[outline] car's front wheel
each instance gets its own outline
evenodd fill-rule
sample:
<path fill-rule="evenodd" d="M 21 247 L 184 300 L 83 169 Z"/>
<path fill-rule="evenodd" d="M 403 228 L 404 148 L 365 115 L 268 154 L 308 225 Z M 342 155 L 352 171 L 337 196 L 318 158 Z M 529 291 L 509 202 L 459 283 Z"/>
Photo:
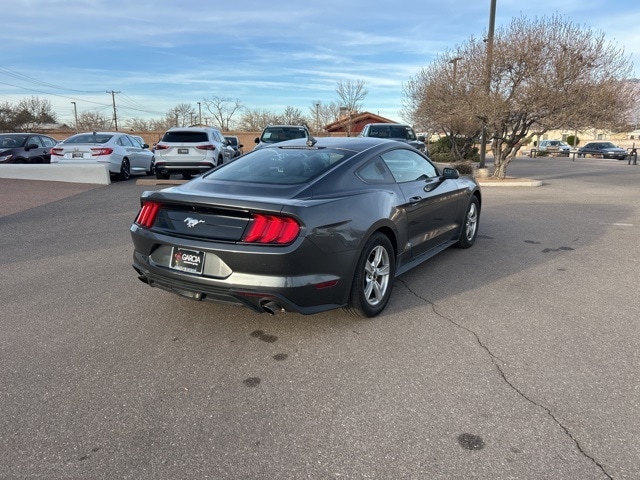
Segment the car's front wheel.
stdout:
<path fill-rule="evenodd" d="M 468 204 L 460 237 L 455 246 L 459 248 L 470 248 L 475 242 L 478 231 L 480 211 L 478 200 L 476 196 L 472 196 Z"/>
<path fill-rule="evenodd" d="M 130 177 L 130 164 L 128 159 L 124 158 L 122 161 L 119 175 L 119 179 L 125 181 L 129 179 Z"/>
<path fill-rule="evenodd" d="M 395 255 L 393 247 L 388 237 L 377 231 L 367 242 L 363 250 L 357 265 L 351 289 L 349 302 L 345 310 L 356 316 L 365 317 L 374 317 L 383 311 L 390 299 L 395 269 Z"/>

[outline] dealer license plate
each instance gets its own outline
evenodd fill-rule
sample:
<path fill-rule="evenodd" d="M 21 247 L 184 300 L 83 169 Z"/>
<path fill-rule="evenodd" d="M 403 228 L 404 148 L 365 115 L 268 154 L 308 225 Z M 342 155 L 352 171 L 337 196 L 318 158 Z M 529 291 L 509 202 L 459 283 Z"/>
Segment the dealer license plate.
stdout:
<path fill-rule="evenodd" d="M 178 148 L 178 154 L 189 154 L 189 149 L 187 148 Z"/>
<path fill-rule="evenodd" d="M 72 154 L 72 158 L 83 158 L 83 153 L 79 152 L 73 152 Z"/>
<path fill-rule="evenodd" d="M 201 274 L 203 270 L 204 258 L 204 252 L 177 247 L 173 247 L 171 256 L 170 267 L 174 269 L 190 273 Z"/>

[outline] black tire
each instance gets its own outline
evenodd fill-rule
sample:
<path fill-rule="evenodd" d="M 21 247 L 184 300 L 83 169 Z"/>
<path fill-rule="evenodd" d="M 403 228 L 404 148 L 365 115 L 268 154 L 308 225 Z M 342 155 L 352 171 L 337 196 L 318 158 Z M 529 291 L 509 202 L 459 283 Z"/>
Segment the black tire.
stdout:
<path fill-rule="evenodd" d="M 152 157 L 149 170 L 145 173 L 148 175 L 154 175 L 155 171 L 155 157 Z"/>
<path fill-rule="evenodd" d="M 479 223 L 480 211 L 479 203 L 476 196 L 472 196 L 467 207 L 459 239 L 455 246 L 459 248 L 469 248 L 474 244 L 477 236 Z"/>
<path fill-rule="evenodd" d="M 123 181 L 125 181 L 129 179 L 131 175 L 130 172 L 130 164 L 128 159 L 126 157 L 122 160 L 120 172 L 118 175 L 118 178 Z"/>
<path fill-rule="evenodd" d="M 362 251 L 361 255 L 356 267 L 350 294 L 349 302 L 345 310 L 353 315 L 361 317 L 374 317 L 381 313 L 387 305 L 391 295 L 395 270 L 395 253 L 389 237 L 377 231 L 370 237 Z"/>
<path fill-rule="evenodd" d="M 168 173 L 163 173 L 157 170 L 156 170 L 155 174 L 157 179 L 162 179 L 166 180 L 170 178 L 170 174 Z"/>

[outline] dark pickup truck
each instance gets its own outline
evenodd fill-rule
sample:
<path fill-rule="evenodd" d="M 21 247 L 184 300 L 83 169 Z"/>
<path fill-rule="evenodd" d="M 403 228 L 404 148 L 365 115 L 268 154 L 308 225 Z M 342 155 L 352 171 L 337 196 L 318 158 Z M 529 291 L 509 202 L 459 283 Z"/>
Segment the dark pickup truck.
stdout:
<path fill-rule="evenodd" d="M 408 125 L 391 123 L 373 123 L 365 125 L 359 136 L 362 137 L 388 138 L 394 140 L 405 142 L 422 152 L 426 152 L 425 138 L 421 136 L 419 137 L 416 135 L 412 127 Z"/>

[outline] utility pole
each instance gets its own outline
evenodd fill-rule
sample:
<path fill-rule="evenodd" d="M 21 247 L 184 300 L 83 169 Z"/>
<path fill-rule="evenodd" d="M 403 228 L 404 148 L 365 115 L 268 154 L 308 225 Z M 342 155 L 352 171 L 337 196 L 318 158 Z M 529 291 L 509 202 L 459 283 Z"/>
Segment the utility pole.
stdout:
<path fill-rule="evenodd" d="M 450 60 L 449 59 L 449 63 L 453 64 L 453 82 L 455 88 L 457 73 L 457 65 L 458 61 L 462 60 L 462 57 L 456 57 Z"/>
<path fill-rule="evenodd" d="M 78 132 L 78 122 L 77 109 L 76 102 L 74 101 L 70 102 L 73 104 L 74 110 L 75 128 L 77 134 Z"/>
<path fill-rule="evenodd" d="M 113 112 L 113 116 L 114 120 L 115 130 L 118 131 L 117 116 L 116 106 L 115 101 L 115 94 L 121 92 L 117 91 L 118 92 L 111 90 L 113 91 L 106 91 L 106 93 L 110 93 L 112 96 Z"/>
<path fill-rule="evenodd" d="M 490 95 L 491 71 L 492 71 L 493 43 L 495 22 L 496 6 L 496 0 L 491 0 L 490 11 L 490 16 L 488 36 L 486 40 L 487 46 L 486 62 L 485 71 L 486 69 L 485 86 L 487 95 Z M 480 151 L 480 157 L 479 168 L 485 168 L 486 146 L 487 127 L 485 122 L 483 127 L 482 136 L 482 141 Z"/>

